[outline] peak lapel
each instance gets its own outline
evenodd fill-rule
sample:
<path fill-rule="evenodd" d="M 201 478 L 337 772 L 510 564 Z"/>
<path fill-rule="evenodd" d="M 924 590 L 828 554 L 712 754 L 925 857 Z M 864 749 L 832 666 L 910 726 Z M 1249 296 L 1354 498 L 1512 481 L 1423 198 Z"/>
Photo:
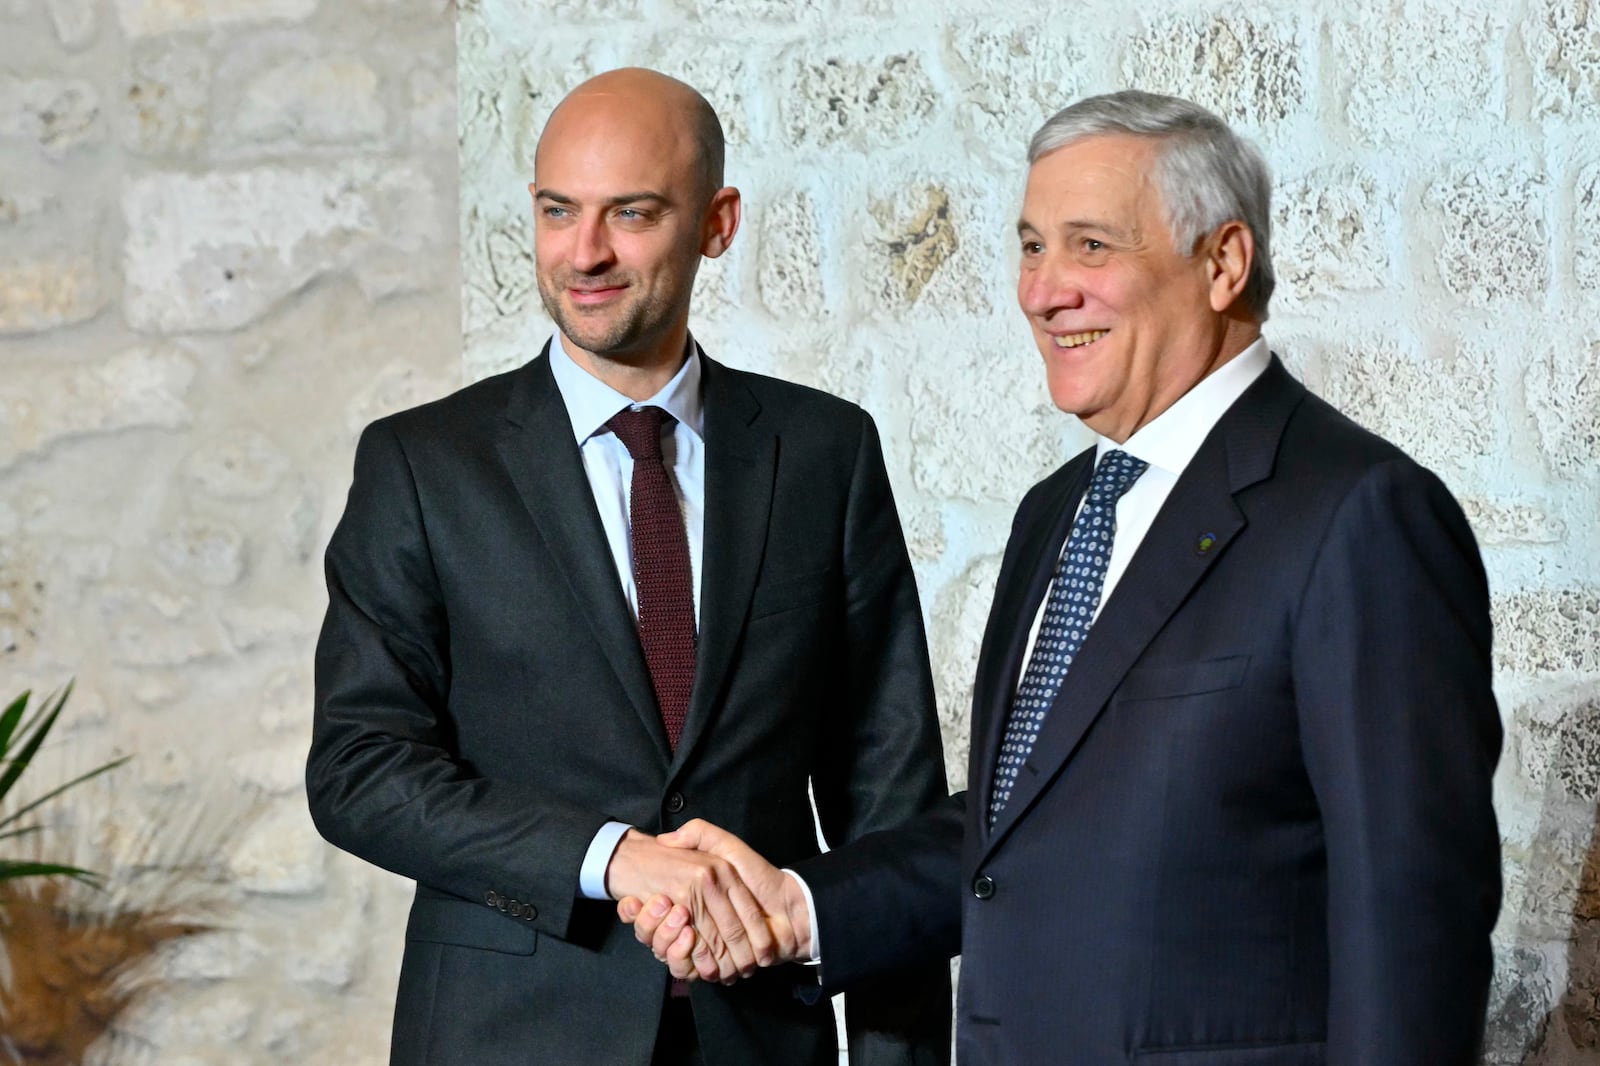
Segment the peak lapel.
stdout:
<path fill-rule="evenodd" d="M 1056 774 L 1062 771 L 1132 665 L 1245 526 L 1245 517 L 1234 499 L 1235 493 L 1269 476 L 1286 420 L 1305 392 L 1274 358 L 1267 370 L 1224 415 L 1174 487 L 1085 640 L 1055 700 L 1008 803 L 984 846 L 984 857 L 993 850 Z M 1201 534 L 1213 539 L 1203 552 L 1196 545 Z"/>
<path fill-rule="evenodd" d="M 765 548 L 774 486 L 777 444 L 772 432 L 761 429 L 759 402 L 736 373 L 707 358 L 702 351 L 705 440 L 705 493 L 701 604 L 695 680 L 673 767 L 680 766 L 710 726 L 736 648 L 739 643 Z"/>
<path fill-rule="evenodd" d="M 593 635 L 611 665 L 644 729 L 654 738 L 665 764 L 671 754 L 632 614 L 625 599 L 565 407 L 551 373 L 546 352 L 520 373 L 507 406 L 507 419 L 498 446 L 502 461 Z"/>

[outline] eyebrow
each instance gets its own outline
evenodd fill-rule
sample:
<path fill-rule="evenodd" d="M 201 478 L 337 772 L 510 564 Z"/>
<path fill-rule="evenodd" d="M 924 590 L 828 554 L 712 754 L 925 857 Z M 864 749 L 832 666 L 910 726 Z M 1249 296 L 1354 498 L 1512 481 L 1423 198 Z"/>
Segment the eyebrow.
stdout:
<path fill-rule="evenodd" d="M 1091 219 L 1070 219 L 1060 224 L 1057 229 L 1068 232 L 1086 230 L 1096 230 L 1115 237 L 1124 238 L 1129 236 L 1128 232 L 1121 228 L 1102 221 Z M 1031 233 L 1040 234 L 1042 230 L 1024 218 L 1018 220 L 1016 228 L 1019 236 Z"/>
<path fill-rule="evenodd" d="M 640 191 L 620 194 L 602 201 L 603 206 L 618 206 L 643 202 L 650 202 L 666 205 L 671 203 L 663 194 L 647 191 Z M 577 203 L 574 198 L 556 191 L 541 189 L 536 194 L 536 199 L 551 201 L 563 205 L 573 205 Z"/>

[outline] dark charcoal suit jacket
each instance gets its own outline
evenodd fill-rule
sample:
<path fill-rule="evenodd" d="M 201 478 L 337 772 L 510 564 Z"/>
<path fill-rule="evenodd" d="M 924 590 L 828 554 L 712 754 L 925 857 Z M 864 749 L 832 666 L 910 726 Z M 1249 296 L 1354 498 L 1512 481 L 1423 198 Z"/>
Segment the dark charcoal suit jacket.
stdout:
<path fill-rule="evenodd" d="M 1500 900 L 1499 847 L 1490 789 L 1502 732 L 1490 684 L 1490 623 L 1486 581 L 1471 532 L 1454 500 L 1435 477 L 1304 390 L 1275 360 L 1216 426 L 1170 495 L 1079 652 L 1007 807 L 991 833 L 984 814 L 1001 736 L 1032 621 L 1092 470 L 1092 449 L 1029 491 L 1015 518 L 977 668 L 968 793 L 906 831 L 878 835 L 800 866 L 816 897 L 825 982 L 837 985 L 929 951 L 961 949 L 957 1045 L 962 1066 L 1140 1063 L 1162 1066 L 1462 1066 L 1476 1062 L 1491 968 L 1490 935 Z"/>
<path fill-rule="evenodd" d="M 813 390 L 704 362 L 705 526 L 697 675 L 678 751 L 670 752 L 635 629 L 547 357 L 532 363 L 367 427 L 356 452 L 354 485 L 325 559 L 330 603 L 317 651 L 315 732 L 306 775 L 311 809 L 320 832 L 342 849 L 417 881 L 396 1008 L 392 1062 L 410 1064 L 648 1064 L 668 976 L 606 902 L 577 900 L 580 863 L 596 831 L 611 818 L 657 833 L 699 816 L 731 829 L 781 864 L 818 852 L 808 784 L 831 844 L 903 822 L 944 796 L 944 773 L 917 593 L 872 422 L 859 408 Z M 796 998 L 797 968 L 781 968 L 730 988 L 696 984 L 691 1001 L 708 1065 L 836 1063 L 832 1011 Z M 852 1059 L 870 1064 L 949 1061 L 948 968 L 938 960 L 849 999 Z"/>

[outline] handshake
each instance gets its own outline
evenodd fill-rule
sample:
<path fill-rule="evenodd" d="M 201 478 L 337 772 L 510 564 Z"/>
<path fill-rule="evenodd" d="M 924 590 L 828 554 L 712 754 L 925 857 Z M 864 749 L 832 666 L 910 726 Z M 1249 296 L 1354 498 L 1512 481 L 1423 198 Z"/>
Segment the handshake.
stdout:
<path fill-rule="evenodd" d="M 760 968 L 813 957 L 809 909 L 800 881 L 767 862 L 738 837 L 698 818 L 673 832 L 652 837 L 631 828 L 620 841 L 607 870 L 607 888 L 618 903 L 620 920 L 634 926 L 635 934 L 677 978 L 715 980 L 728 985 Z"/>

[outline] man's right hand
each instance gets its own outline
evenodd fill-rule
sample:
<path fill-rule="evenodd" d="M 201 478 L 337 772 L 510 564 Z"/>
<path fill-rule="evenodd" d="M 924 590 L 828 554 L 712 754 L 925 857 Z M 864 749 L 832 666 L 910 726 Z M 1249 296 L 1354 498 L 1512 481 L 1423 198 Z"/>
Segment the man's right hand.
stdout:
<path fill-rule="evenodd" d="M 715 856 L 731 864 L 741 880 L 741 887 L 752 893 L 761 913 L 761 923 L 774 944 L 774 951 L 759 966 L 812 958 L 810 917 L 803 891 L 795 878 L 774 867 L 738 837 L 698 818 L 676 831 L 656 838 L 657 845 L 694 850 L 696 854 Z M 619 918 L 634 925 L 637 940 L 650 946 L 656 957 L 666 963 L 675 977 L 717 979 L 721 969 L 712 970 L 717 957 L 715 943 L 707 940 L 704 928 L 687 900 L 661 892 L 643 903 L 644 896 L 623 896 L 618 905 Z"/>
<path fill-rule="evenodd" d="M 692 844 L 669 845 L 635 829 L 629 829 L 619 842 L 607 868 L 606 886 L 613 898 L 624 901 L 662 896 L 682 908 L 680 926 L 686 924 L 695 932 L 693 943 L 682 953 L 691 963 L 677 967 L 693 970 L 693 976 L 729 983 L 777 960 L 780 947 L 755 896 L 730 861 L 708 851 L 696 850 Z"/>

